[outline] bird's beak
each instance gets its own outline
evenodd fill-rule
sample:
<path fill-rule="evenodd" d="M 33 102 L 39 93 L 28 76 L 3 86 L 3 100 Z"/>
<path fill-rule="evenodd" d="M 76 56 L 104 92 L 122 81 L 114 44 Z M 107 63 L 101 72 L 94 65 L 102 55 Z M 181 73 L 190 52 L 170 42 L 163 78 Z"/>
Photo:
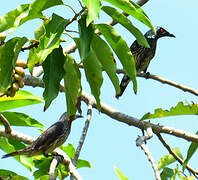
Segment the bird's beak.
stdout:
<path fill-rule="evenodd" d="M 177 37 L 173 34 L 167 33 L 169 34 L 165 35 L 171 37 Z"/>
<path fill-rule="evenodd" d="M 84 116 L 80 115 L 78 115 L 77 113 L 76 118 L 82 118 Z"/>

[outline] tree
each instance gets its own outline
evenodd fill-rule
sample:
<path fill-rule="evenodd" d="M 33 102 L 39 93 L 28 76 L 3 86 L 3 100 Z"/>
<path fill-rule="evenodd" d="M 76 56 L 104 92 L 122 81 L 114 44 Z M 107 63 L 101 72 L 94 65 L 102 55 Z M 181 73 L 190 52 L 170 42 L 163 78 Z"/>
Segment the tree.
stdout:
<path fill-rule="evenodd" d="M 68 116 L 74 115 L 77 111 L 81 112 L 80 102 L 83 101 L 87 104 L 87 109 L 88 115 L 79 145 L 76 149 L 76 154 L 74 148 L 71 144 L 61 147 L 56 151 L 64 155 L 65 161 L 59 164 L 58 168 L 54 168 L 58 162 L 56 159 L 46 158 L 43 156 L 28 157 L 24 156 L 16 157 L 17 160 L 32 171 L 35 178 L 49 178 L 48 171 L 52 177 L 55 170 L 55 176 L 62 178 L 67 177 L 70 171 L 77 179 L 80 179 L 79 172 L 75 170 L 74 166 L 81 167 L 92 167 L 88 161 L 78 159 L 89 125 L 90 119 L 95 117 L 95 112 L 92 117 L 92 108 L 94 108 L 115 120 L 116 120 L 145 131 L 145 136 L 141 135 L 136 141 L 136 144 L 144 150 L 153 167 L 157 179 L 163 178 L 164 179 L 177 176 L 182 179 L 181 168 L 185 169 L 194 175 L 184 178 L 189 179 L 197 176 L 197 172 L 187 164 L 196 150 L 197 146 L 198 136 L 192 133 L 168 126 L 159 125 L 155 120 L 153 124 L 146 120 L 155 118 L 179 115 L 197 115 L 197 104 L 180 102 L 168 110 L 164 110 L 161 108 L 156 109 L 154 113 L 147 113 L 141 118 L 136 118 L 138 115 L 129 116 L 104 104 L 101 96 L 103 80 L 110 80 L 111 88 L 115 90 L 111 97 L 114 101 L 116 95 L 119 91 L 119 81 L 117 73 L 127 73 L 130 77 L 133 83 L 133 89 L 136 94 L 147 89 L 138 86 L 133 57 L 126 42 L 122 37 L 124 33 L 121 31 L 119 32 L 112 26 L 118 23 L 135 36 L 139 43 L 147 47 L 148 45 L 141 31 L 134 26 L 127 18 L 128 14 L 155 31 L 155 28 L 146 14 L 137 4 L 144 5 L 146 1 L 138 1 L 136 5 L 133 1 L 112 1 L 106 0 L 109 4 L 99 1 L 83 1 L 84 5 L 79 4 L 78 11 L 74 10 L 76 7 L 65 4 L 61 1 L 54 0 L 46 1 L 36 0 L 29 4 L 24 4 L 19 6 L 14 10 L 7 13 L 0 18 L 0 32 L 8 31 L 14 35 L 14 31 L 33 19 L 41 19 L 41 24 L 35 31 L 35 38 L 31 39 L 28 37 L 10 37 L 9 34 L 6 40 L 2 32 L 0 51 L 0 89 L 2 94 L 0 99 L 1 105 L 1 120 L 2 124 L 5 128 L 0 128 L 1 140 L 0 145 L 1 149 L 7 152 L 11 152 L 24 147 L 23 143 L 30 144 L 34 139 L 24 135 L 22 135 L 18 132 L 13 130 L 12 126 L 31 126 L 43 128 L 41 122 L 32 118 L 26 114 L 12 111 L 13 108 L 22 107 L 43 102 L 41 98 L 33 95 L 29 92 L 22 90 L 18 91 L 18 87 L 22 87 L 24 82 L 25 86 L 44 87 L 43 97 L 45 102 L 44 109 L 46 114 L 49 107 L 56 109 L 51 103 L 58 95 L 60 90 L 66 94 L 66 104 Z M 148 145 L 143 143 L 155 135 L 160 139 L 155 142 L 161 142 L 170 154 L 161 158 L 157 166 L 147 146 Z M 171 148 L 166 142 L 162 136 L 163 133 L 175 136 L 192 142 L 189 148 L 186 159 L 183 158 L 179 148 Z M 193 94 L 198 95 L 197 91 L 193 89 L 160 77 L 155 75 L 151 75 L 147 78 L 153 79 Z M 69 7 L 66 12 L 72 10 L 75 15 L 69 14 L 68 18 L 52 12 L 46 16 L 43 15 L 44 11 L 52 7 L 58 7 L 58 5 Z M 23 79 L 23 69 L 27 65 L 17 59 L 23 51 L 29 51 L 29 55 L 26 55 L 28 71 Z M 106 24 L 100 16 L 101 23 L 97 23 L 100 10 L 114 19 Z M 20 176 L 13 172 L 6 170 L 1 170 L 1 175 L 5 178 L 9 176 Z M 86 88 L 83 77 L 86 77 L 91 90 L 92 96 L 81 90 Z M 116 167 L 116 171 L 120 179 L 126 179 L 126 177 Z M 77 46 L 81 58 L 79 58 L 71 53 L 75 51 Z M 118 69 L 114 59 L 122 64 L 124 70 Z M 64 40 L 71 40 L 72 37 L 72 43 L 64 47 Z M 176 161 L 184 167 L 176 165 L 173 167 L 167 166 Z M 146 77 L 146 75 L 137 73 L 137 77 Z M 103 75 L 102 70 L 107 73 L 108 77 Z M 64 79 L 64 84 L 59 85 L 62 79 Z M 44 74 L 42 78 L 38 78 L 40 74 Z M 78 28 L 74 25 L 78 21 Z M 73 37 L 76 30 L 78 34 Z M 143 107 L 145 102 L 140 102 Z M 105 89 L 103 93 L 109 93 Z M 127 96 L 133 96 L 132 92 Z M 112 148 L 109 144 L 107 148 Z M 85 114 L 84 107 L 82 112 Z M 98 35 L 102 34 L 104 38 Z M 66 156 L 65 151 L 70 158 Z M 15 77 L 14 81 L 11 76 Z"/>

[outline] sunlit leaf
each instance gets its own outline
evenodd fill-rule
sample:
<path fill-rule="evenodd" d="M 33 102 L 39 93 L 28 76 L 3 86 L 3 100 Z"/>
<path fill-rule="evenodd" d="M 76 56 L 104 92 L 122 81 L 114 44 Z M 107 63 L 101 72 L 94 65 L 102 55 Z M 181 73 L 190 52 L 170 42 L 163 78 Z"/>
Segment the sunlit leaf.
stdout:
<path fill-rule="evenodd" d="M 78 159 L 76 167 L 79 168 L 85 167 L 92 168 L 92 166 L 90 162 L 85 160 L 79 159 Z"/>
<path fill-rule="evenodd" d="M 98 59 L 102 65 L 105 71 L 106 71 L 114 86 L 116 91 L 116 95 L 120 93 L 119 79 L 118 78 L 116 72 L 116 64 L 115 60 L 113 56 L 113 54 L 110 48 L 103 39 L 99 36 L 95 34 L 94 35 L 92 41 L 91 46 Z"/>
<path fill-rule="evenodd" d="M 21 90 L 19 90 L 14 97 L 8 97 L 4 96 L 0 98 L 0 112 L 3 111 L 12 109 L 25 106 L 30 105 L 41 103 L 45 102 L 40 98 L 34 95 L 27 91 Z"/>
<path fill-rule="evenodd" d="M 107 41 L 110 45 L 118 57 L 121 62 L 123 66 L 126 71 L 127 75 L 130 77 L 133 82 L 133 88 L 135 93 L 137 92 L 137 88 L 136 73 L 135 62 L 131 52 L 127 44 L 117 31 L 111 26 L 106 24 L 97 24 L 96 26 L 99 30 L 104 36 Z"/>
<path fill-rule="evenodd" d="M 115 169 L 116 173 L 120 180 L 128 180 L 128 179 L 116 166 Z"/>
<path fill-rule="evenodd" d="M 167 154 L 169 155 L 164 156 L 159 160 L 158 165 L 158 169 L 160 170 L 164 168 L 168 165 L 176 161 L 176 160 L 171 154 Z M 183 159 L 182 155 L 179 148 L 174 148 L 172 149 L 176 154 L 177 155 L 182 159 Z"/>
<path fill-rule="evenodd" d="M 45 101 L 45 105 L 44 110 L 45 110 L 49 107 L 51 103 L 57 96 L 59 92 L 60 86 L 60 82 L 63 77 L 64 73 L 64 68 L 63 68 L 65 61 L 65 57 L 63 53 L 62 47 L 61 46 L 58 48 L 53 50 L 53 51 L 46 59 L 43 64 L 44 73 L 43 80 L 45 85 L 45 89 L 43 95 Z"/>
<path fill-rule="evenodd" d="M 183 102 L 179 102 L 175 107 L 171 107 L 171 109 L 169 110 L 164 110 L 161 108 L 155 109 L 154 113 L 153 114 L 149 113 L 145 114 L 141 119 L 141 120 L 148 119 L 158 118 L 170 116 L 183 115 L 198 115 L 198 104 L 192 104 L 184 105 L 184 103 Z"/>
<path fill-rule="evenodd" d="M 116 9 L 112 7 L 108 6 L 104 6 L 103 5 L 102 10 L 110 16 L 117 22 L 121 24 L 123 26 L 135 36 L 139 45 L 144 46 L 148 48 L 150 47 L 146 39 L 139 29 L 135 27 L 129 19 L 119 11 Z"/>
<path fill-rule="evenodd" d="M 6 179 L 19 180 L 27 180 L 29 179 L 23 176 L 21 176 L 17 174 L 14 172 L 8 170 L 2 169 L 0 169 L 0 176 L 2 179 Z"/>
<path fill-rule="evenodd" d="M 44 17 L 42 13 L 42 11 L 53 6 L 59 5 L 63 4 L 62 0 L 36 0 L 31 4 L 23 4 L 19 6 L 14 10 L 11 11 L 0 17 L 0 32 L 2 32 L 8 29 L 12 28 L 12 31 L 24 23 L 32 19 Z"/>
<path fill-rule="evenodd" d="M 7 119 L 11 126 L 30 126 L 44 128 L 44 126 L 38 121 L 23 113 L 15 112 L 3 112 L 0 114 L 4 114 L 2 115 Z M 2 125 L 1 121 L 0 124 L 1 125 Z"/>
<path fill-rule="evenodd" d="M 82 0 L 83 2 L 86 6 L 88 10 L 88 13 L 86 21 L 86 26 L 88 26 L 93 20 L 97 20 L 99 17 L 99 13 L 101 5 L 100 4 L 100 0 Z"/>
<path fill-rule="evenodd" d="M 75 155 L 75 149 L 73 145 L 69 143 L 67 146 L 61 146 L 60 149 L 61 149 L 71 158 L 69 159 L 73 159 Z"/>
<path fill-rule="evenodd" d="M 19 38 L 21 37 L 15 37 L 6 42 L 5 44 L 0 46 L 0 92 L 4 92 L 9 88 L 11 84 L 11 80 L 14 66 L 18 57 L 19 52 L 21 51 L 21 47 L 27 42 L 27 38 L 25 37 Z"/>
<path fill-rule="evenodd" d="M 30 72 L 32 72 L 33 66 L 38 63 L 42 64 L 43 62 L 47 57 L 54 49 L 59 47 L 60 43 L 60 38 L 62 34 L 65 29 L 65 27 L 68 22 L 69 21 L 55 14 L 54 15 L 53 13 L 52 18 L 49 22 L 44 24 L 46 33 L 40 39 L 39 45 L 38 48 L 32 48 L 32 50 L 30 52 L 28 59 L 28 66 L 30 70 Z"/>
<path fill-rule="evenodd" d="M 64 79 L 65 89 L 67 104 L 67 114 L 69 118 L 71 115 L 75 115 L 77 110 L 78 99 L 81 97 L 81 93 L 82 89 L 81 84 L 81 74 L 79 70 L 78 66 L 75 61 L 71 56 L 67 54 L 65 58 L 64 71 L 65 69 Z"/>
<path fill-rule="evenodd" d="M 104 1 L 108 2 L 121 9 L 128 14 L 132 16 L 143 23 L 149 27 L 155 32 L 156 32 L 155 28 L 148 17 L 143 11 L 144 10 L 139 10 L 142 8 L 140 7 L 136 4 L 136 6 L 132 5 L 134 4 L 132 3 L 127 0 L 106 0 Z"/>

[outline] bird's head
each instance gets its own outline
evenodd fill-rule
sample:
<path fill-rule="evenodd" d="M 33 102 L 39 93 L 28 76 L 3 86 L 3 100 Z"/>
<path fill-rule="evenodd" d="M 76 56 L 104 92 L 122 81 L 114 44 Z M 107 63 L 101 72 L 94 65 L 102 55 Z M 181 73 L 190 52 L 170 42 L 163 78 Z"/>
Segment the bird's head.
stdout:
<path fill-rule="evenodd" d="M 78 114 L 70 116 L 70 117 L 68 120 L 67 113 L 68 112 L 64 112 L 61 116 L 59 120 L 59 121 L 63 121 L 67 120 L 72 122 L 73 121 L 78 118 L 82 118 L 83 116 Z"/>
<path fill-rule="evenodd" d="M 170 37 L 174 37 L 176 36 L 172 34 L 168 32 L 168 31 L 161 27 L 157 26 L 156 29 L 156 34 L 153 34 L 155 33 L 151 30 L 148 31 L 145 35 L 146 38 L 157 39 L 161 38 L 162 37 L 167 37 L 165 36 Z"/>

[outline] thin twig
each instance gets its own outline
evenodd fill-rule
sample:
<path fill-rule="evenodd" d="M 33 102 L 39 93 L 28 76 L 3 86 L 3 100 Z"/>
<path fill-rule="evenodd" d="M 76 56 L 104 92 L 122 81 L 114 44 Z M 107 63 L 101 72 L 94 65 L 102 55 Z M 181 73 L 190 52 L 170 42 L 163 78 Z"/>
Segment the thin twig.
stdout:
<path fill-rule="evenodd" d="M 157 125 L 146 121 L 139 121 L 141 120 L 131 116 L 129 116 L 116 110 L 109 106 L 101 102 L 101 108 L 100 112 L 101 112 L 107 115 L 113 119 L 121 122 L 141 129 L 144 130 L 149 126 L 151 127 L 154 133 L 163 133 L 176 136 L 187 140 L 188 141 L 197 142 L 198 144 L 198 135 L 190 133 L 189 132 L 178 129 L 168 126 Z M 44 87 L 44 84 L 42 80 L 38 78 L 30 76 L 31 75 L 26 75 L 25 79 L 24 77 L 24 81 L 25 85 L 33 86 L 30 84 L 34 83 L 33 84 L 34 88 L 36 86 L 40 87 Z M 95 98 L 91 95 L 83 91 L 82 92 L 81 97 L 84 102 L 88 104 L 91 102 L 92 102 L 93 107 L 97 109 L 97 104 Z M 64 86 L 60 86 L 60 90 L 61 92 L 65 92 L 64 90 Z"/>
<path fill-rule="evenodd" d="M 14 130 L 12 130 L 10 134 L 7 134 L 4 129 L 0 127 L 0 136 L 2 136 L 13 139 L 23 142 L 27 144 L 30 144 L 36 139 L 30 136 L 19 132 Z M 76 167 L 72 164 L 71 160 L 65 152 L 58 148 L 57 148 L 52 152 L 54 152 L 59 155 L 63 157 L 64 157 L 63 162 L 63 164 L 67 166 L 71 174 L 73 174 L 76 179 L 78 180 L 82 180 L 82 178 L 76 169 Z"/>
<path fill-rule="evenodd" d="M 164 146 L 175 159 L 182 165 L 183 165 L 184 161 L 173 151 L 163 138 L 159 133 L 156 133 L 157 136 L 161 142 Z M 191 166 L 187 164 L 186 167 L 197 179 L 198 177 L 198 171 L 194 170 Z"/>
<path fill-rule="evenodd" d="M 152 166 L 153 169 L 157 180 L 161 180 L 160 174 L 156 163 L 151 153 L 148 148 L 145 144 L 145 141 L 151 138 L 152 137 L 153 137 L 152 129 L 153 128 L 149 127 L 145 130 L 147 131 L 147 135 L 145 136 L 138 137 L 136 141 L 136 145 L 141 147 L 141 148 L 145 153 L 147 156 L 149 161 L 151 162 Z"/>
<path fill-rule="evenodd" d="M 72 162 L 73 162 L 74 166 L 76 166 L 78 159 L 80 155 L 81 150 L 85 140 L 89 126 L 92 115 L 92 105 L 90 105 L 93 103 L 88 104 L 87 119 L 86 119 L 84 127 L 82 133 L 81 137 L 79 141 L 78 146 L 76 150 L 74 158 Z M 72 176 L 71 175 L 70 180 L 72 180 L 75 178 Z"/>
<path fill-rule="evenodd" d="M 36 47 L 37 48 L 39 44 L 39 41 L 38 41 L 34 43 L 33 43 L 28 46 L 25 46 L 21 48 L 21 51 L 27 50 L 31 50 L 29 49 Z"/>
<path fill-rule="evenodd" d="M 11 133 L 12 129 L 11 129 L 9 121 L 0 113 L 0 120 L 4 126 L 5 128 L 5 132 L 9 134 Z"/>
<path fill-rule="evenodd" d="M 75 15 L 77 14 L 75 10 L 69 5 L 64 3 L 64 6 L 68 7 L 73 11 Z"/>

